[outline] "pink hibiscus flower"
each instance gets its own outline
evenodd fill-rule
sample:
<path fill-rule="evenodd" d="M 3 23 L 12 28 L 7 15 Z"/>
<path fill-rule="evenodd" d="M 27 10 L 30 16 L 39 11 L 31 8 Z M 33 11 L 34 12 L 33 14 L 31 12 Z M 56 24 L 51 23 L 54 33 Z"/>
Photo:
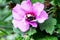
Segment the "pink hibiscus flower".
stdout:
<path fill-rule="evenodd" d="M 40 23 L 43 23 L 47 18 L 48 20 L 48 15 L 44 10 L 44 5 L 38 2 L 37 2 L 33 4 L 29 1 L 31 0 L 26 0 L 28 1 L 24 1 L 20 4 L 18 4 L 12 9 L 13 21 L 12 22 L 15 28 L 19 28 L 22 32 L 26 32 L 29 28 L 30 25 L 32 25 L 32 27 L 37 27 L 37 25 L 36 21 Z"/>

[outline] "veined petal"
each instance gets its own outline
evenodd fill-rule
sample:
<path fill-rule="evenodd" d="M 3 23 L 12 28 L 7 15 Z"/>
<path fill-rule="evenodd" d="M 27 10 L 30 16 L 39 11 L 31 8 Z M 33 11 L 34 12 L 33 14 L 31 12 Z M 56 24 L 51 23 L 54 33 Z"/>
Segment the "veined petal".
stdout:
<path fill-rule="evenodd" d="M 29 23 L 25 21 L 21 21 L 13 20 L 12 22 L 15 28 L 19 28 L 22 32 L 26 32 L 29 28 Z"/>
<path fill-rule="evenodd" d="M 28 0 L 27 1 L 23 1 L 21 4 L 21 8 L 28 12 L 31 12 L 32 10 L 32 5 L 30 1 Z"/>
<path fill-rule="evenodd" d="M 40 12 L 42 13 L 37 17 L 37 19 L 39 23 L 43 23 L 44 21 L 48 19 L 48 14 L 44 11 Z"/>
<path fill-rule="evenodd" d="M 25 17 L 25 11 L 24 11 L 21 9 L 19 4 L 18 4 L 13 8 L 12 13 L 14 19 L 20 20 Z"/>
<path fill-rule="evenodd" d="M 30 25 L 32 25 L 32 27 L 37 27 L 37 23 L 35 22 L 30 22 Z"/>
<path fill-rule="evenodd" d="M 12 22 L 14 27 L 17 28 L 18 27 L 18 23 L 16 22 L 19 22 L 13 19 Z"/>
<path fill-rule="evenodd" d="M 44 6 L 44 5 L 38 2 L 34 4 L 33 5 L 33 9 L 36 13 L 37 16 L 39 16 L 41 12 L 42 10 L 43 12 Z"/>

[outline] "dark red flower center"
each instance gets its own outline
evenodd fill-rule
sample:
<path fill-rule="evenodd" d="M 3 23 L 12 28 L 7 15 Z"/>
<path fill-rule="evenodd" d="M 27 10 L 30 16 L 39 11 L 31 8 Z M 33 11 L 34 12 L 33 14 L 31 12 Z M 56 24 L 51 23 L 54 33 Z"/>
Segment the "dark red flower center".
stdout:
<path fill-rule="evenodd" d="M 34 14 L 32 13 L 27 13 L 26 15 L 26 19 L 29 21 L 35 20 L 36 18 Z"/>

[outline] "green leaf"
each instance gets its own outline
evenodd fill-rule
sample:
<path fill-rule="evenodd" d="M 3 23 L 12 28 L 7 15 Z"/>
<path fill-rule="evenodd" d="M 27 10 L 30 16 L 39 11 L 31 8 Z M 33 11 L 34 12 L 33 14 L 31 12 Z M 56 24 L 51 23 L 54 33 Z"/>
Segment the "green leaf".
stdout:
<path fill-rule="evenodd" d="M 13 3 L 19 3 L 20 5 L 20 0 L 12 0 Z"/>
<path fill-rule="evenodd" d="M 6 22 L 0 21 L 0 28 L 7 29 L 12 29 L 13 26 L 12 25 L 10 22 Z"/>
<path fill-rule="evenodd" d="M 58 30 L 56 32 L 60 34 L 60 29 L 56 29 Z"/>
<path fill-rule="evenodd" d="M 7 22 L 11 20 L 12 20 L 12 15 L 8 15 L 10 16 L 6 17 L 4 21 Z"/>
<path fill-rule="evenodd" d="M 50 4 L 55 5 L 54 0 L 51 0 Z"/>
<path fill-rule="evenodd" d="M 4 21 L 7 21 L 11 20 L 12 17 L 10 17 L 12 12 L 11 11 L 8 7 L 4 7 L 6 8 L 0 9 L 0 20 L 2 21 L 6 20 Z M 10 18 L 11 19 L 7 20 L 8 16 Z"/>
<path fill-rule="evenodd" d="M 36 29 L 32 28 L 31 28 L 25 33 L 30 36 L 36 33 Z"/>
<path fill-rule="evenodd" d="M 6 30 L 0 28 L 0 37 L 8 35 L 6 31 Z"/>
<path fill-rule="evenodd" d="M 13 28 L 13 30 L 15 33 L 20 35 L 21 37 L 23 33 L 24 32 L 22 32 L 17 28 Z"/>
<path fill-rule="evenodd" d="M 58 5 L 60 8 L 60 0 L 54 0 L 55 5 Z"/>
<path fill-rule="evenodd" d="M 60 24 L 57 24 L 56 27 L 59 28 L 60 28 Z"/>
<path fill-rule="evenodd" d="M 3 6 L 6 2 L 6 0 L 0 0 L 0 7 L 2 3 Z"/>
<path fill-rule="evenodd" d="M 47 33 L 53 34 L 53 32 L 55 29 L 55 27 L 54 26 L 50 26 L 45 29 Z"/>
<path fill-rule="evenodd" d="M 30 37 L 27 35 L 25 35 L 24 40 L 30 40 Z"/>
<path fill-rule="evenodd" d="M 50 16 L 48 20 L 47 20 L 42 24 L 40 24 L 40 28 L 43 32 L 44 29 L 47 33 L 53 34 L 53 32 L 55 29 L 56 21 L 57 23 L 56 19 L 55 19 L 51 17 Z"/>
<path fill-rule="evenodd" d="M 57 4 L 60 8 L 60 0 L 49 0 L 50 2 L 50 4 L 54 5 L 52 6 L 57 6 Z"/>
<path fill-rule="evenodd" d="M 58 40 L 58 38 L 53 36 L 45 36 L 45 37 L 37 39 L 38 40 Z"/>
<path fill-rule="evenodd" d="M 39 3 L 44 3 L 44 0 L 31 0 L 32 3 L 41 2 Z"/>

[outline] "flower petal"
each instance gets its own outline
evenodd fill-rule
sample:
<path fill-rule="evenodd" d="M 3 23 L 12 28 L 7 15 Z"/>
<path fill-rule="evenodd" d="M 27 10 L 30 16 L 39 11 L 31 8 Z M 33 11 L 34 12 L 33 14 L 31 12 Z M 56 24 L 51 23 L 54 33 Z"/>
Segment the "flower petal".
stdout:
<path fill-rule="evenodd" d="M 42 10 L 43 12 L 44 6 L 44 5 L 38 2 L 34 4 L 33 5 L 33 9 L 36 13 L 37 16 L 39 16 L 41 12 Z"/>
<path fill-rule="evenodd" d="M 19 21 L 13 20 L 12 21 L 13 25 L 16 29 L 18 27 L 18 23 L 17 22 Z"/>
<path fill-rule="evenodd" d="M 21 21 L 13 20 L 12 22 L 15 28 L 19 28 L 22 32 L 26 32 L 29 28 L 29 23 L 25 21 Z"/>
<path fill-rule="evenodd" d="M 27 0 L 28 1 L 23 1 L 21 4 L 21 8 L 28 12 L 31 12 L 32 10 L 32 6 L 31 2 Z"/>
<path fill-rule="evenodd" d="M 35 22 L 30 22 L 30 25 L 32 25 L 32 27 L 37 27 L 37 23 Z"/>
<path fill-rule="evenodd" d="M 21 20 L 24 16 L 25 18 L 25 12 L 21 9 L 19 4 L 18 4 L 13 8 L 12 13 L 14 19 Z"/>
<path fill-rule="evenodd" d="M 40 12 L 42 13 L 37 17 L 37 19 L 39 23 L 43 23 L 47 18 L 48 20 L 48 14 L 44 11 Z"/>

